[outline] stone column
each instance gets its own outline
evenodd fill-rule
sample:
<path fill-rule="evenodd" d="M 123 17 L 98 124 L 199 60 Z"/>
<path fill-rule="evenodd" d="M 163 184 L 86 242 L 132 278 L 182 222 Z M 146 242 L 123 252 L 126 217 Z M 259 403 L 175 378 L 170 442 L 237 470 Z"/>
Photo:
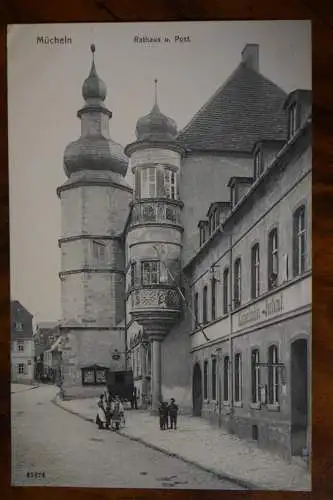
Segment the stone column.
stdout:
<path fill-rule="evenodd" d="M 161 395 L 161 341 L 156 339 L 152 340 L 152 409 L 151 414 L 158 414 L 158 409 L 160 401 Z"/>

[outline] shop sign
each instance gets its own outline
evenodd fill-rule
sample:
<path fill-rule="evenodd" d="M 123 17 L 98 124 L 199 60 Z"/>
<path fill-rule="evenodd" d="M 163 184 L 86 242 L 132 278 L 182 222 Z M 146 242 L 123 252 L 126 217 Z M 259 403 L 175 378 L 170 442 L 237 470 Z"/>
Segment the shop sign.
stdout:
<path fill-rule="evenodd" d="M 253 305 L 246 309 L 238 313 L 238 323 L 239 327 L 245 326 L 251 324 L 268 319 L 277 315 L 283 312 L 284 307 L 283 300 L 283 295 L 281 292 L 279 295 L 268 298 L 264 301 Z"/>

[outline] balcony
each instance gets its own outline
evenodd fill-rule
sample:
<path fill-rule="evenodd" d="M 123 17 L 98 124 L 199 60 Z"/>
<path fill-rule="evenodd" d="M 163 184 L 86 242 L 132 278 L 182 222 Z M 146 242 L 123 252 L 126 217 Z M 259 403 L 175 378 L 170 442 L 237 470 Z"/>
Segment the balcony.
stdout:
<path fill-rule="evenodd" d="M 134 310 L 141 309 L 139 310 L 145 309 L 149 310 L 154 309 L 170 310 L 179 312 L 181 309 L 181 298 L 178 291 L 174 289 L 164 287 L 156 286 L 156 288 L 145 288 L 135 289 L 131 291 L 131 309 Z"/>
<path fill-rule="evenodd" d="M 181 225 L 181 213 L 182 203 L 174 200 L 152 200 L 148 201 L 142 201 L 136 202 L 133 208 L 131 219 L 131 225 L 141 224 L 145 224 L 150 222 L 155 223 L 166 223 L 178 225 Z"/>

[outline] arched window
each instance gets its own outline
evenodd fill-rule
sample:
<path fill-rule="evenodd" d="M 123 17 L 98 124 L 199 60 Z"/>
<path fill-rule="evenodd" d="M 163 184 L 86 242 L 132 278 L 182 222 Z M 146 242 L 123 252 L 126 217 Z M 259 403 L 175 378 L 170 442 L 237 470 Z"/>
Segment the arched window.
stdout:
<path fill-rule="evenodd" d="M 297 209 L 293 216 L 293 272 L 294 276 L 300 275 L 305 272 L 306 250 L 306 239 L 305 216 L 305 207 L 304 205 Z"/>
<path fill-rule="evenodd" d="M 229 363 L 230 359 L 228 355 L 223 358 L 223 399 L 226 403 L 227 402 L 229 401 L 229 388 L 230 384 L 229 377 Z"/>
<path fill-rule="evenodd" d="M 207 400 L 208 398 L 208 362 L 206 359 L 204 362 L 204 399 Z"/>
<path fill-rule="evenodd" d="M 240 402 L 242 399 L 242 375 L 241 354 L 236 352 L 235 357 L 234 375 L 235 379 L 235 402 Z"/>
<path fill-rule="evenodd" d="M 216 400 L 216 392 L 217 366 L 217 362 L 216 358 L 213 358 L 212 363 L 212 400 Z"/>
<path fill-rule="evenodd" d="M 199 295 L 197 291 L 194 296 L 194 307 L 195 325 L 195 329 L 199 324 Z"/>
<path fill-rule="evenodd" d="M 239 258 L 235 261 L 234 266 L 234 304 L 235 308 L 239 307 L 241 304 L 241 259 Z"/>
<path fill-rule="evenodd" d="M 257 349 L 253 349 L 251 355 L 251 378 L 252 398 L 252 402 L 257 404 L 260 400 L 259 390 L 260 388 L 260 368 L 258 364 L 260 359 L 259 354 L 259 350 Z"/>
<path fill-rule="evenodd" d="M 216 319 L 216 289 L 217 283 L 215 278 L 212 278 L 211 281 L 211 317 L 212 321 Z"/>
<path fill-rule="evenodd" d="M 228 294 L 229 286 L 229 268 L 225 268 L 223 272 L 223 314 L 227 314 L 228 313 L 229 297 L 229 292 Z"/>
<path fill-rule="evenodd" d="M 278 259 L 279 261 L 278 252 L 278 231 L 276 227 L 270 231 L 268 238 L 268 288 L 269 290 L 277 286 L 278 282 Z"/>
<path fill-rule="evenodd" d="M 203 295 L 202 310 L 203 308 L 202 314 L 202 318 L 203 324 L 206 324 L 208 322 L 207 315 L 207 292 L 208 294 L 207 286 L 204 286 L 203 291 Z"/>
<path fill-rule="evenodd" d="M 273 366 L 278 363 L 278 347 L 275 345 L 271 345 L 268 350 L 268 359 L 269 363 L 268 372 L 268 400 L 269 404 L 279 404 L 279 375 L 277 366 Z"/>

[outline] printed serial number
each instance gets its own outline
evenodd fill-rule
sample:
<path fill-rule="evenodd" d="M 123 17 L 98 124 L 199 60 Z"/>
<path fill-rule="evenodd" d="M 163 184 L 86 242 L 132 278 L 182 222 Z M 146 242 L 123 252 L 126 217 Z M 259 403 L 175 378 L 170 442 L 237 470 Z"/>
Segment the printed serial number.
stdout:
<path fill-rule="evenodd" d="M 26 477 L 29 478 L 45 478 L 45 472 L 27 472 Z"/>

